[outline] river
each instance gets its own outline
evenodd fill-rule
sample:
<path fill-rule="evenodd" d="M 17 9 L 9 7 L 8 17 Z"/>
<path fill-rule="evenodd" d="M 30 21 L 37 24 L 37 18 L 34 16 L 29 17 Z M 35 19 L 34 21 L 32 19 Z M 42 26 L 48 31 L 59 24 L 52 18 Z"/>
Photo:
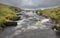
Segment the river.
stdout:
<path fill-rule="evenodd" d="M 23 11 L 16 14 L 21 14 L 17 16 L 20 16 L 21 18 L 22 19 L 17 21 L 18 25 L 17 26 L 13 26 L 5 28 L 3 29 L 5 30 L 0 31 L 0 38 L 60 38 L 60 36 L 56 35 L 56 32 L 53 30 L 51 28 L 53 24 L 51 19 L 50 18 L 46 18 L 42 16 L 37 15 L 35 11 Z"/>

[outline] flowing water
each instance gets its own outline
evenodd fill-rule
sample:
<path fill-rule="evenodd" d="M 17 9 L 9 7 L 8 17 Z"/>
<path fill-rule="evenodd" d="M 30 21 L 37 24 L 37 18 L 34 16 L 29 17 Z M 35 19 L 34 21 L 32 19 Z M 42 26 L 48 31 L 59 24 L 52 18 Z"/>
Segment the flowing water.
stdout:
<path fill-rule="evenodd" d="M 20 18 L 22 19 L 17 21 L 18 25 L 16 27 L 14 26 L 8 27 L 6 28 L 2 31 L 0 31 L 0 38 L 59 38 L 59 36 L 57 36 L 53 30 L 51 28 L 53 25 L 52 20 L 50 18 L 46 18 L 42 16 L 37 15 L 35 11 L 23 11 L 16 14 L 20 14 L 18 16 L 22 17 Z"/>

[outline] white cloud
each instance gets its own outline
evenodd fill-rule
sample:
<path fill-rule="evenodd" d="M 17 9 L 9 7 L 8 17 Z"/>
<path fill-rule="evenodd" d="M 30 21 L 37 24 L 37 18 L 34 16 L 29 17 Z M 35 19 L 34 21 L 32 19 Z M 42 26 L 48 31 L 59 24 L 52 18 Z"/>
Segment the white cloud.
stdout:
<path fill-rule="evenodd" d="M 28 6 L 35 6 L 37 4 L 33 4 L 35 3 L 31 0 L 22 0 L 21 4 L 22 2 L 22 6 L 25 6 L 23 5 Z"/>

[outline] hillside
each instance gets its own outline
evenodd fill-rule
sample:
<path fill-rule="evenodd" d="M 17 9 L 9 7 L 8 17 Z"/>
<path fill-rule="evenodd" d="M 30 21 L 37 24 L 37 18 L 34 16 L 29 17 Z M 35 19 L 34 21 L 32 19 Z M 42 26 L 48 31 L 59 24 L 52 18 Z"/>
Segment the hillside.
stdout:
<path fill-rule="evenodd" d="M 2 27 L 4 22 L 5 23 L 7 20 L 11 20 L 17 17 L 16 12 L 20 12 L 22 10 L 16 7 L 6 5 L 2 4 L 0 4 L 0 29 L 2 29 L 1 25 Z"/>

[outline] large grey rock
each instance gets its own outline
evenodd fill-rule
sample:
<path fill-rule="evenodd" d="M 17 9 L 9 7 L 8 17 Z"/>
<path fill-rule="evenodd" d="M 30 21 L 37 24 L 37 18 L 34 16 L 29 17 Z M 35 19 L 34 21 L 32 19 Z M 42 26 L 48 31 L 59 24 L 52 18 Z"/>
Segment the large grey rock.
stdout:
<path fill-rule="evenodd" d="M 7 21 L 9 22 L 4 23 L 4 25 L 9 26 L 17 26 L 17 22 L 13 21 Z"/>

